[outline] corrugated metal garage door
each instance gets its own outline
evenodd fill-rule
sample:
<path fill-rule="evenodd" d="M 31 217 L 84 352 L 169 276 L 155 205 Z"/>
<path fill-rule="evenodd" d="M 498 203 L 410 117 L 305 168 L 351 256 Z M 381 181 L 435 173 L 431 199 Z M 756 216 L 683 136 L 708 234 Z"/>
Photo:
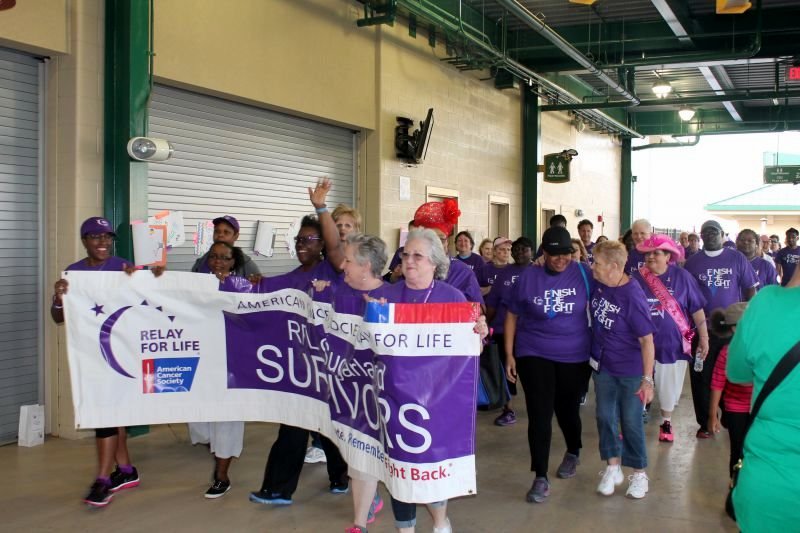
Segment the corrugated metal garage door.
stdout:
<path fill-rule="evenodd" d="M 39 382 L 41 301 L 39 156 L 40 86 L 39 62 L 31 57 L 0 49 L 0 347 L 0 444 L 16 440 L 20 405 L 37 403 L 39 399 Z"/>
<path fill-rule="evenodd" d="M 355 133 L 349 130 L 258 108 L 164 86 L 156 86 L 152 97 L 150 115 L 150 136 L 168 139 L 175 147 L 175 156 L 166 163 L 149 163 L 148 208 L 151 215 L 163 210 L 183 211 L 186 228 L 187 243 L 169 252 L 169 269 L 174 270 L 189 270 L 196 258 L 191 241 L 198 223 L 225 214 L 234 215 L 242 226 L 238 244 L 257 261 L 264 274 L 284 273 L 298 265 L 290 256 L 282 234 L 298 217 L 314 212 L 308 200 L 307 187 L 314 184 L 316 177 L 325 175 L 334 181 L 328 204 L 332 207 L 339 203 L 353 205 L 355 185 Z M 274 256 L 270 258 L 255 257 L 251 254 L 258 220 L 270 222 L 278 231 Z"/>

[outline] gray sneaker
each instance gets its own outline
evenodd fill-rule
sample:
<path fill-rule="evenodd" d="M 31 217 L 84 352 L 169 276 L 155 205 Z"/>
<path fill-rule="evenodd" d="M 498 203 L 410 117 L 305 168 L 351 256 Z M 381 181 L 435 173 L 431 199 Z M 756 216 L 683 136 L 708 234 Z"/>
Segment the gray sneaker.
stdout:
<path fill-rule="evenodd" d="M 579 457 L 567 452 L 557 470 L 557 477 L 564 479 L 571 478 L 576 475 L 576 467 L 580 464 Z"/>
<path fill-rule="evenodd" d="M 543 477 L 536 477 L 531 488 L 526 495 L 526 500 L 529 502 L 542 503 L 550 496 L 550 485 L 548 480 Z"/>

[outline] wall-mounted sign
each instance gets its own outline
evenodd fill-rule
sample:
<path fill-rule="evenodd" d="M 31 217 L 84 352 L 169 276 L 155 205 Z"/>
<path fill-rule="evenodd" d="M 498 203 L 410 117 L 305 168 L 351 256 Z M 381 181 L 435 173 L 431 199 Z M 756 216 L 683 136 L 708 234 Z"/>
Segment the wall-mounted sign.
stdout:
<path fill-rule="evenodd" d="M 800 165 L 785 165 L 781 166 L 764 166 L 764 184 L 785 184 L 789 183 L 796 184 L 800 183 Z"/>
<path fill-rule="evenodd" d="M 563 152 L 561 153 L 548 154 L 544 156 L 544 181 L 551 183 L 565 183 L 570 181 L 570 165 L 571 157 Z"/>
<path fill-rule="evenodd" d="M 788 80 L 793 81 L 800 81 L 800 66 L 792 66 L 788 67 Z"/>

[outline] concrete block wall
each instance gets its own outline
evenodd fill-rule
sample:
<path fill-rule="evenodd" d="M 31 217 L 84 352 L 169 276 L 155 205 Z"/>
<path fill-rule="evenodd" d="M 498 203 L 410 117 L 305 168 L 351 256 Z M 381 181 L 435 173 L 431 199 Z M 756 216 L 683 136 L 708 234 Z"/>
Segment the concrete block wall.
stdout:
<path fill-rule="evenodd" d="M 416 39 L 409 36 L 407 27 L 400 22 L 393 28 L 382 28 L 379 45 L 380 67 L 379 119 L 381 123 L 380 166 L 381 209 L 380 236 L 392 247 L 397 241 L 400 229 L 404 229 L 418 206 L 427 201 L 427 188 L 431 186 L 457 191 L 461 213 L 458 228 L 472 231 L 477 241 L 487 236 L 489 220 L 489 195 L 498 195 L 510 199 L 510 235 L 519 235 L 521 230 L 521 99 L 519 91 L 498 91 L 492 81 L 481 81 L 488 73 L 462 73 L 440 59 L 447 55 L 442 44 L 434 48 L 429 46 L 427 37 L 421 31 Z M 416 129 L 430 107 L 434 108 L 435 122 L 426 159 L 422 165 L 407 165 L 395 156 L 394 131 L 397 116 L 413 117 Z M 402 175 L 411 179 L 411 194 L 408 200 L 400 200 L 399 182 Z"/>

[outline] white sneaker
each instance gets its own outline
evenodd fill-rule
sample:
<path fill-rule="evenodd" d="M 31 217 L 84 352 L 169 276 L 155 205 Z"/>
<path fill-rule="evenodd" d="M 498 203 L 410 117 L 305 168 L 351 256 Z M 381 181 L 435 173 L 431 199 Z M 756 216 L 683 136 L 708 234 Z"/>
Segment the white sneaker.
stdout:
<path fill-rule="evenodd" d="M 645 497 L 649 489 L 649 479 L 645 472 L 634 472 L 634 474 L 629 476 L 629 486 L 626 493 L 627 497 L 636 499 L 640 499 Z"/>
<path fill-rule="evenodd" d="M 438 528 L 434 527 L 433 529 L 433 533 L 452 533 L 452 528 L 448 516 L 448 518 L 446 518 L 447 523 L 444 527 Z"/>
<path fill-rule="evenodd" d="M 310 446 L 307 450 L 304 461 L 306 463 L 326 463 L 326 456 L 324 450 L 313 446 Z"/>
<path fill-rule="evenodd" d="M 608 465 L 605 471 L 599 473 L 602 477 L 602 478 L 597 488 L 597 492 L 605 496 L 613 495 L 616 486 L 622 484 L 624 480 L 624 476 L 619 465 Z"/>

